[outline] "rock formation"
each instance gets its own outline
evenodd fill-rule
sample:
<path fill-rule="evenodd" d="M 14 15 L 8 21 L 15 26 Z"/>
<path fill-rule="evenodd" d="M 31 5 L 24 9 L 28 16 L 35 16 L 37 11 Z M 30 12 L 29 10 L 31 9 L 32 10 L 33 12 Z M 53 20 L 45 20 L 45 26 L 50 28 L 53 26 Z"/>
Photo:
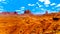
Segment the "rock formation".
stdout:
<path fill-rule="evenodd" d="M 47 10 L 45 14 L 48 14 L 48 12 Z"/>
<path fill-rule="evenodd" d="M 30 10 L 25 10 L 24 14 L 31 14 Z"/>
<path fill-rule="evenodd" d="M 9 13 L 7 16 L 3 15 L 0 15 L 0 34 L 60 34 L 60 14 L 59 16 L 60 12 L 59 14 L 57 13 L 52 13 L 48 14 L 44 15 L 46 14 L 39 16 L 34 15 L 32 16 L 28 14 L 30 14 L 32 13 L 28 10 L 27 10 L 23 13 L 29 15 L 30 16 L 23 15 L 21 18 L 21 15 L 12 15 L 13 14 L 9 15 Z M 13 13 L 15 14 L 17 12 Z M 46 13 L 47 13 L 47 12 L 46 11 Z M 54 15 L 54 16 L 53 17 L 53 15 Z M 55 17 L 55 15 L 56 15 L 56 16 Z M 26 17 L 23 17 L 24 16 Z"/>
<path fill-rule="evenodd" d="M 0 13 L 0 14 L 4 14 L 5 15 L 9 14 L 13 15 L 14 13 L 14 15 L 19 13 L 16 12 L 4 12 Z"/>

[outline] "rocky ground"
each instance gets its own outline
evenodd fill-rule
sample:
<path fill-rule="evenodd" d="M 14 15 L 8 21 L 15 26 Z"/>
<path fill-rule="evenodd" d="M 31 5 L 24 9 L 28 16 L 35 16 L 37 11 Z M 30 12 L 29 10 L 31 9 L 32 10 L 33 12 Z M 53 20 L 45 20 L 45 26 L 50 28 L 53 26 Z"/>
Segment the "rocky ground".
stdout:
<path fill-rule="evenodd" d="M 60 12 L 56 13 L 52 13 L 48 14 L 48 13 L 41 15 L 35 15 L 33 14 L 28 10 L 23 13 L 25 14 L 16 14 L 16 12 L 11 14 L 12 13 L 6 13 L 0 14 L 0 34 L 60 34 Z"/>

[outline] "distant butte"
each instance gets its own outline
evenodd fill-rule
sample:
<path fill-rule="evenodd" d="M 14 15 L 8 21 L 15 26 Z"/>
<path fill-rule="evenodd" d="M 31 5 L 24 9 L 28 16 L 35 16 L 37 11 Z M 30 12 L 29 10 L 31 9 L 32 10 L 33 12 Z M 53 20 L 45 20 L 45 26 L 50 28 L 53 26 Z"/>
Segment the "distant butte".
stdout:
<path fill-rule="evenodd" d="M 47 10 L 45 14 L 48 14 L 48 12 Z"/>
<path fill-rule="evenodd" d="M 24 14 L 31 14 L 30 10 L 25 10 Z"/>
<path fill-rule="evenodd" d="M 0 13 L 1 14 L 6 14 L 4 15 L 9 14 L 19 14 L 16 12 L 4 12 Z"/>

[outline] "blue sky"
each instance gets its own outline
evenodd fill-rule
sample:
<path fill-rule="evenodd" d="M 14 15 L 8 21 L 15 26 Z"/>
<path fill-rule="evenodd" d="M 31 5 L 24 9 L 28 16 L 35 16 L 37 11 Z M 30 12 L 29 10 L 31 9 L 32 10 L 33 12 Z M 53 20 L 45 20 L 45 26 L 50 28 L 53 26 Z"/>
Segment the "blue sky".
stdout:
<path fill-rule="evenodd" d="M 24 10 L 28 10 L 28 9 L 34 14 L 44 14 L 46 11 L 46 9 L 49 13 L 54 12 L 58 12 L 60 9 L 60 0 L 0 0 L 0 12 L 4 11 L 7 12 L 14 12 L 15 11 L 19 13 L 20 14 L 24 12 Z"/>

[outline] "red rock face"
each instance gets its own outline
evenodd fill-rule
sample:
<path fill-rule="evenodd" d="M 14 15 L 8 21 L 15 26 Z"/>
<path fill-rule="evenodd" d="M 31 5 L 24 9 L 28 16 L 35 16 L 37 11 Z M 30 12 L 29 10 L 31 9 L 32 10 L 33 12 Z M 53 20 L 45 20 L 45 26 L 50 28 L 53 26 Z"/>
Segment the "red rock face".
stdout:
<path fill-rule="evenodd" d="M 17 12 L 14 12 L 14 14 L 17 14 Z"/>
<path fill-rule="evenodd" d="M 10 13 L 6 12 L 3 12 L 0 14 L 5 14 L 5 15 Z"/>
<path fill-rule="evenodd" d="M 17 12 L 4 12 L 0 13 L 1 14 L 5 14 L 3 15 L 10 14 L 17 14 Z"/>
<path fill-rule="evenodd" d="M 48 12 L 47 10 L 45 14 L 48 14 Z"/>
<path fill-rule="evenodd" d="M 32 13 L 28 10 L 27 10 L 23 13 L 26 14 L 30 14 Z"/>
<path fill-rule="evenodd" d="M 17 14 L 17 12 L 10 12 L 10 14 Z"/>

